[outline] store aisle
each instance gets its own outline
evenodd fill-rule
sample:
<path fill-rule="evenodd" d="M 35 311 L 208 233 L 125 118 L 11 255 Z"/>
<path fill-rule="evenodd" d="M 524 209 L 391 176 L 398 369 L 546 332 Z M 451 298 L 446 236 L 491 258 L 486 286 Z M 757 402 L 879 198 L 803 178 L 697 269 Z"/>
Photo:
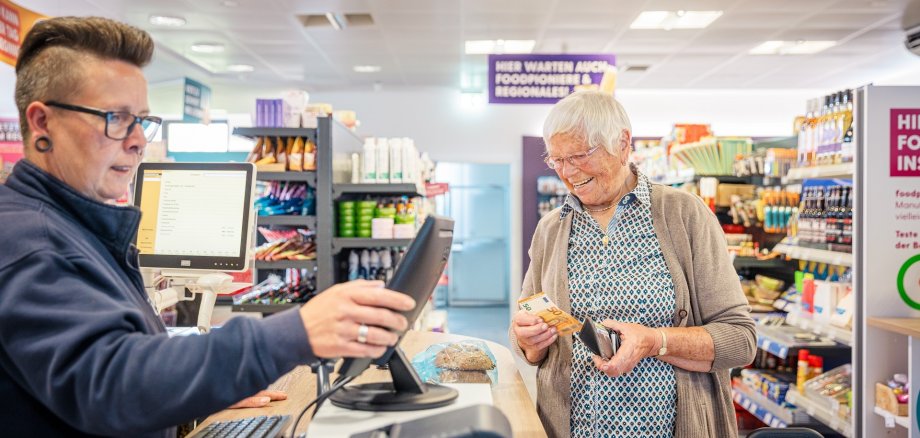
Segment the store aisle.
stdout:
<path fill-rule="evenodd" d="M 507 332 L 510 322 L 510 318 L 507 306 L 492 306 L 488 307 L 447 307 L 448 323 L 448 329 L 450 333 L 484 339 L 508 347 L 509 343 Z"/>

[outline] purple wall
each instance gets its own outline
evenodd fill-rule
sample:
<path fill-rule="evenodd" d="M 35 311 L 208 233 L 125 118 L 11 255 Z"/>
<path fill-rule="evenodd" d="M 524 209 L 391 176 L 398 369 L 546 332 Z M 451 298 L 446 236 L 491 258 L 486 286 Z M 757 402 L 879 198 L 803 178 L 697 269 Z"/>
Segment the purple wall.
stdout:
<path fill-rule="evenodd" d="M 524 136 L 522 144 L 522 255 L 523 262 L 522 267 L 522 278 L 529 266 L 530 259 L 528 253 L 533 235 L 539 219 L 537 197 L 537 178 L 541 176 L 556 176 L 555 172 L 547 167 L 542 158 L 545 148 L 542 137 L 534 137 Z"/>

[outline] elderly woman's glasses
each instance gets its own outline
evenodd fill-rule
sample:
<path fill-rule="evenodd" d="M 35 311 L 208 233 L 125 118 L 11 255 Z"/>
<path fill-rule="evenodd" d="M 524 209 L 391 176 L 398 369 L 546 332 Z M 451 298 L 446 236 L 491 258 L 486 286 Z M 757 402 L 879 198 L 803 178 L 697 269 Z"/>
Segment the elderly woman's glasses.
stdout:
<path fill-rule="evenodd" d="M 600 146 L 596 146 L 583 153 L 574 154 L 564 157 L 555 157 L 547 156 L 543 159 L 550 169 L 561 169 L 565 161 L 572 165 L 580 167 L 586 164 L 591 156 Z"/>
<path fill-rule="evenodd" d="M 138 116 L 126 111 L 106 111 L 82 106 L 66 104 L 58 102 L 50 101 L 45 103 L 46 105 L 72 111 L 95 115 L 104 118 L 106 122 L 105 129 L 105 136 L 113 140 L 123 140 L 129 136 L 136 125 L 140 125 L 147 141 L 152 141 L 158 129 L 162 123 L 162 119 L 154 116 Z"/>

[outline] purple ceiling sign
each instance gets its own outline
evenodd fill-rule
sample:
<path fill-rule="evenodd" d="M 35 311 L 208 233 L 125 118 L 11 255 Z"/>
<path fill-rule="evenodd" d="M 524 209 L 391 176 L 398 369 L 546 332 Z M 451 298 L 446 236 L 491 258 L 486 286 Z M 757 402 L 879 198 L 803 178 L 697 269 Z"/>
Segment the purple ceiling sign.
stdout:
<path fill-rule="evenodd" d="M 577 89 L 599 87 L 604 74 L 610 67 L 615 66 L 615 56 L 611 54 L 515 54 L 513 55 L 489 55 L 489 103 L 508 104 L 552 104 L 565 97 Z"/>

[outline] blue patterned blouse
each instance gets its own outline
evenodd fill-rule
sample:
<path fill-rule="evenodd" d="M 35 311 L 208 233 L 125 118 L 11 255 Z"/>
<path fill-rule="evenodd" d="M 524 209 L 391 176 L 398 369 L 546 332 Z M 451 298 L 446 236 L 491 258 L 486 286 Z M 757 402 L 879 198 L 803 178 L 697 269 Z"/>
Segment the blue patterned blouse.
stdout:
<path fill-rule="evenodd" d="M 640 324 L 649 327 L 670 327 L 675 309 L 675 288 L 652 224 L 649 181 L 639 172 L 637 187 L 621 200 L 606 231 L 584 210 L 576 197 L 569 195 L 561 212 L 562 218 L 573 213 L 572 227 L 567 253 L 572 313 L 580 321 L 589 316 L 599 322 L 608 319 Z M 654 358 L 643 358 L 630 373 L 612 379 L 594 367 L 591 353 L 577 340 L 573 346 L 571 385 L 572 400 L 570 425 L 573 437 L 672 437 L 676 410 L 676 385 L 674 369 L 671 365 Z"/>

